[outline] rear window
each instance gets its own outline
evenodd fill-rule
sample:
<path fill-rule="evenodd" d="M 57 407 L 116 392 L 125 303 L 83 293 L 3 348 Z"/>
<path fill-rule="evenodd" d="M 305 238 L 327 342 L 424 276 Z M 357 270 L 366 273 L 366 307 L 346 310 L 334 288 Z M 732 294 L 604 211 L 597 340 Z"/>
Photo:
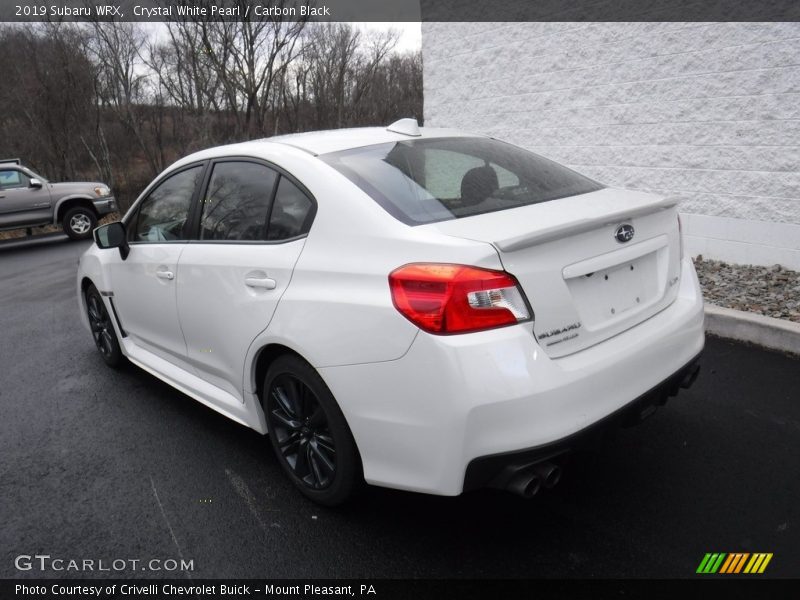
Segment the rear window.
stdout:
<path fill-rule="evenodd" d="M 449 220 L 494 212 L 586 193 L 602 189 L 602 185 L 559 164 L 510 144 L 486 138 L 439 138 L 412 140 L 364 147 L 323 155 L 319 157 L 352 181 L 396 218 L 410 225 Z"/>

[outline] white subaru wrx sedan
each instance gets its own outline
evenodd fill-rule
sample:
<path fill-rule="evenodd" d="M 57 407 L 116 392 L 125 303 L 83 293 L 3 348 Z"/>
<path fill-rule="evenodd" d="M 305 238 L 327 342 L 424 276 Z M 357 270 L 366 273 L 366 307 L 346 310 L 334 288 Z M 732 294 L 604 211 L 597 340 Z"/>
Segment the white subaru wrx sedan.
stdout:
<path fill-rule="evenodd" d="M 279 464 L 307 497 L 330 506 L 345 501 L 361 482 L 447 496 L 487 485 L 529 496 L 558 482 L 563 456 L 601 426 L 638 421 L 695 379 L 704 339 L 702 299 L 692 261 L 683 256 L 676 202 L 645 193 L 609 188 L 535 154 L 495 139 L 452 130 L 423 128 L 405 118 L 391 126 L 289 135 L 204 150 L 176 162 L 145 189 L 121 222 L 95 229 L 95 245 L 82 256 L 77 279 L 81 314 L 105 362 L 116 367 L 124 358 L 220 413 L 269 436 Z"/>

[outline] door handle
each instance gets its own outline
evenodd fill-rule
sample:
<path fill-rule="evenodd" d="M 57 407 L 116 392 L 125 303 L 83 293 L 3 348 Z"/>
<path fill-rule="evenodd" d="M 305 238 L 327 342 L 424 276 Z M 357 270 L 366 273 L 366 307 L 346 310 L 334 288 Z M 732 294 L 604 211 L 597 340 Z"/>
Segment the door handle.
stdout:
<path fill-rule="evenodd" d="M 169 271 L 157 271 L 156 274 L 158 278 L 169 280 L 173 280 L 175 276 L 173 272 Z"/>
<path fill-rule="evenodd" d="M 271 290 L 276 288 L 277 284 L 275 280 L 270 278 L 246 277 L 245 279 L 245 283 L 248 287 L 255 288 L 263 288 L 261 289 Z"/>

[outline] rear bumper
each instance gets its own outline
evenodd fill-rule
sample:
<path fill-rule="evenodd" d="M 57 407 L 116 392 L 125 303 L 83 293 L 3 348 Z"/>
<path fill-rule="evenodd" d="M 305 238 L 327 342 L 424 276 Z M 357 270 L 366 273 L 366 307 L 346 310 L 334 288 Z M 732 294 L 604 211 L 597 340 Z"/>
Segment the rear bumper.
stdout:
<path fill-rule="evenodd" d="M 359 447 L 366 481 L 378 485 L 444 495 L 457 495 L 481 479 L 470 465 L 481 458 L 540 448 L 560 443 L 615 414 L 680 372 L 701 352 L 704 344 L 704 322 L 702 298 L 692 262 L 686 259 L 683 266 L 677 298 L 669 307 L 629 330 L 579 352 L 560 358 L 551 358 L 539 347 L 529 323 L 485 332 L 453 336 L 419 334 L 404 357 L 394 361 L 323 368 L 321 374 L 339 402 Z"/>
<path fill-rule="evenodd" d="M 569 452 L 586 445 L 599 438 L 606 432 L 617 428 L 636 424 L 652 414 L 658 406 L 664 406 L 670 397 L 676 396 L 681 388 L 688 389 L 693 383 L 699 372 L 698 355 L 676 373 L 617 411 L 582 430 L 564 438 L 535 448 L 476 458 L 471 461 L 467 467 L 464 482 L 464 491 L 487 487 L 505 488 L 512 475 L 537 463 L 556 460 Z"/>

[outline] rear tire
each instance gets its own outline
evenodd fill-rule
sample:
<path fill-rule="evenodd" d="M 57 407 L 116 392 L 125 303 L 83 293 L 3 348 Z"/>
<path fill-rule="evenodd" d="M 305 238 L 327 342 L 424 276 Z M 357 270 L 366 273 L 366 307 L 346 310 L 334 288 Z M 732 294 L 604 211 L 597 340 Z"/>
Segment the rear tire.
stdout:
<path fill-rule="evenodd" d="M 62 226 L 65 233 L 73 240 L 82 240 L 90 238 L 93 230 L 97 224 L 97 217 L 91 209 L 79 206 L 67 210 L 63 217 Z"/>
<path fill-rule="evenodd" d="M 117 368 L 122 364 L 124 357 L 110 316 L 106 309 L 103 299 L 94 285 L 90 285 L 87 289 L 85 295 L 89 323 L 96 346 L 105 363 L 112 368 Z"/>
<path fill-rule="evenodd" d="M 332 394 L 314 368 L 297 356 L 285 355 L 278 358 L 270 365 L 264 380 L 262 402 L 268 427 L 270 442 L 280 465 L 289 478 L 306 497 L 321 505 L 334 506 L 344 503 L 353 495 L 363 480 L 360 458 L 352 435 L 344 417 Z"/>

